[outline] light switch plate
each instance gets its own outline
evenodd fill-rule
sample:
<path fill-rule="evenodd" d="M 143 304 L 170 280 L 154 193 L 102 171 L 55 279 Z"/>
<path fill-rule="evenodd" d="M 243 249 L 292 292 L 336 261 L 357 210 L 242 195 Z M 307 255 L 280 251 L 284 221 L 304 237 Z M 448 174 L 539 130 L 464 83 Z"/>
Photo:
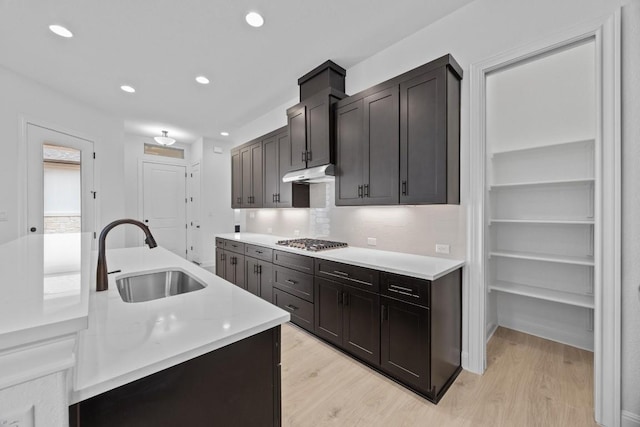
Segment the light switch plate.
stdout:
<path fill-rule="evenodd" d="M 376 246 L 377 244 L 377 239 L 375 238 L 370 237 L 368 238 L 367 239 L 367 245 L 372 246 Z"/>
<path fill-rule="evenodd" d="M 213 148 L 214 153 L 220 154 L 224 152 L 223 151 L 221 147 L 215 146 L 214 145 L 214 150 Z"/>
<path fill-rule="evenodd" d="M 445 254 L 450 254 L 450 245 L 446 244 L 436 244 L 435 251 L 436 249 L 436 253 Z"/>
<path fill-rule="evenodd" d="M 298 230 L 294 230 L 294 236 L 296 236 L 296 237 L 300 235 L 300 231 Z"/>

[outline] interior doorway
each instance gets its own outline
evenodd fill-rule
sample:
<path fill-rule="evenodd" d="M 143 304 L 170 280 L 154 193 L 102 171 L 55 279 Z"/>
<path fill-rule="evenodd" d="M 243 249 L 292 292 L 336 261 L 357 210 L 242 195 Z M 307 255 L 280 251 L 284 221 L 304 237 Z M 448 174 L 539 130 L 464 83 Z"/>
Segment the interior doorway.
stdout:
<path fill-rule="evenodd" d="M 186 167 L 181 165 L 167 164 L 152 162 L 143 162 L 142 173 L 142 215 L 144 223 L 148 226 L 153 234 L 158 245 L 167 249 L 182 257 L 187 258 L 187 241 L 186 206 L 187 202 L 186 191 Z"/>

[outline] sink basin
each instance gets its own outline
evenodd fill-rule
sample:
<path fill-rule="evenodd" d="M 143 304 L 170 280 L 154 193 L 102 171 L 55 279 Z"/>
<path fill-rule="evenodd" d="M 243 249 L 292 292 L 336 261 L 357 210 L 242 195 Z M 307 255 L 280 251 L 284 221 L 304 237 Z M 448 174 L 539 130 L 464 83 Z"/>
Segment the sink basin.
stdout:
<path fill-rule="evenodd" d="M 129 303 L 134 303 L 148 301 L 196 291 L 202 289 L 206 286 L 198 280 L 184 272 L 179 270 L 168 270 L 159 272 L 149 273 L 129 276 L 120 278 L 115 281 L 120 295 L 123 301 Z"/>

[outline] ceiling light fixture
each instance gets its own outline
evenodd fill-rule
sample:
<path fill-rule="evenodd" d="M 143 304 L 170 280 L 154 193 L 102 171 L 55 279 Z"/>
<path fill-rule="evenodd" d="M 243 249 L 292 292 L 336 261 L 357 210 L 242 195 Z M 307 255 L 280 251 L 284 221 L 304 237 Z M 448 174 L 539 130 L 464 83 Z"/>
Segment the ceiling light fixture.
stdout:
<path fill-rule="evenodd" d="M 73 33 L 71 31 L 64 27 L 60 25 L 50 25 L 49 28 L 53 33 L 61 37 L 68 38 L 69 38 L 73 37 Z"/>
<path fill-rule="evenodd" d="M 168 132 L 164 130 L 162 132 L 162 136 L 158 136 L 154 137 L 154 140 L 159 144 L 164 146 L 168 146 L 173 144 L 177 141 L 175 139 L 167 136 Z"/>
<path fill-rule="evenodd" d="M 132 87 L 128 85 L 123 85 L 120 87 L 122 91 L 129 93 L 134 93 L 135 91 L 136 90 Z"/>
<path fill-rule="evenodd" d="M 246 22 L 251 26 L 254 27 L 260 27 L 264 24 L 264 20 L 262 16 L 259 13 L 255 12 L 249 12 L 245 17 Z"/>
<path fill-rule="evenodd" d="M 198 76 L 194 79 L 199 83 L 205 85 L 210 83 L 209 79 L 207 77 L 203 76 Z"/>
<path fill-rule="evenodd" d="M 229 136 L 229 132 L 226 132 L 224 131 L 219 133 L 221 134 L 219 135 L 224 136 Z"/>

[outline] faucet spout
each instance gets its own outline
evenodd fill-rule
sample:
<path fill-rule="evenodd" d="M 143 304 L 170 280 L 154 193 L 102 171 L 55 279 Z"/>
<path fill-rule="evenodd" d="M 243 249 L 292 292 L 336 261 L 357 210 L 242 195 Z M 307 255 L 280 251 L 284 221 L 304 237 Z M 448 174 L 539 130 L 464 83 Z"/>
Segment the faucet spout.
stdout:
<path fill-rule="evenodd" d="M 115 227 L 122 224 L 130 224 L 135 225 L 142 229 L 145 234 L 145 243 L 151 248 L 157 247 L 157 244 L 150 230 L 146 225 L 139 221 L 131 219 L 123 219 L 110 222 L 101 232 L 99 238 L 99 246 L 97 268 L 96 291 L 104 291 L 108 289 L 108 274 L 106 260 L 106 246 L 105 244 L 108 233 Z"/>

